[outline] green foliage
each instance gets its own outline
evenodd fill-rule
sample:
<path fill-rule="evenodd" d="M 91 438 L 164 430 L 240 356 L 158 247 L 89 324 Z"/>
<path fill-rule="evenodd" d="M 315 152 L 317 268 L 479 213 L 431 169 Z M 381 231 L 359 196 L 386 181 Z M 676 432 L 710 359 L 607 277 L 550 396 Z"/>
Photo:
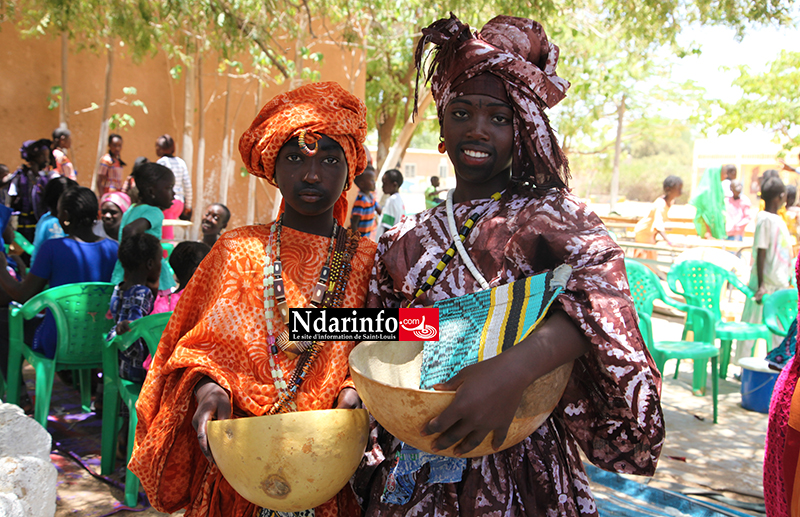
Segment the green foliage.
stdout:
<path fill-rule="evenodd" d="M 679 123 L 671 123 L 666 120 L 660 120 L 664 131 L 652 134 L 624 147 L 620 165 L 620 194 L 628 199 L 649 202 L 662 194 L 662 184 L 665 177 L 673 174 L 683 178 L 686 185 L 691 182 L 693 138 L 688 127 Z M 572 186 L 578 196 L 605 195 L 609 192 L 611 179 L 611 160 L 609 155 L 595 154 L 593 155 L 574 155 L 570 157 L 573 175 Z"/>
<path fill-rule="evenodd" d="M 51 86 L 50 93 L 48 96 L 48 110 L 52 110 L 58 108 L 62 99 L 62 89 L 61 85 Z"/>
<path fill-rule="evenodd" d="M 742 89 L 743 95 L 738 101 L 731 103 L 719 102 L 718 104 L 725 112 L 716 121 L 720 127 L 722 133 L 729 133 L 735 129 L 760 128 L 770 131 L 787 151 L 800 145 L 800 52 L 782 51 L 778 57 L 768 65 L 768 70 L 762 73 L 753 74 L 747 67 L 739 67 L 739 77 L 732 83 Z"/>

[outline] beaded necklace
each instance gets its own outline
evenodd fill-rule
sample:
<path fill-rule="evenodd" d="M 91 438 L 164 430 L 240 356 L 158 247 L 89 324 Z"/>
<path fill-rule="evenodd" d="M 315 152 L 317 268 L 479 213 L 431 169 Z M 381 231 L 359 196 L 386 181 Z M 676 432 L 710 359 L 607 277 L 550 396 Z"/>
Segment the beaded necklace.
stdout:
<path fill-rule="evenodd" d="M 288 339 L 288 329 L 286 329 L 276 338 L 272 320 L 276 306 L 285 325 L 289 324 L 289 308 L 285 298 L 285 291 L 282 276 L 282 264 L 280 258 L 280 239 L 283 215 L 270 229 L 270 238 L 266 246 L 266 254 L 264 270 L 264 312 L 267 328 L 267 342 L 269 349 L 269 360 L 271 375 L 280 397 L 268 414 L 286 411 L 297 411 L 294 396 L 322 347 L 318 343 L 309 341 L 293 342 Z M 312 292 L 311 305 L 318 308 L 328 289 L 333 248 L 338 228 L 335 220 L 326 259 L 320 273 L 319 279 Z M 303 355 L 288 385 L 279 363 L 278 355 L 281 350 L 292 357 L 298 353 Z M 273 261 L 273 240 L 275 244 L 275 258 Z"/>
<path fill-rule="evenodd" d="M 409 302 L 407 307 L 411 305 L 417 298 L 431 289 L 445 268 L 456 254 L 459 244 L 463 249 L 463 243 L 473 228 L 480 217 L 484 214 L 488 207 L 486 207 L 482 210 L 477 210 L 471 214 L 458 233 L 459 240 L 453 235 L 453 242 L 443 255 L 440 261 L 423 284 L 418 288 L 413 297 Z M 453 190 L 448 191 L 448 219 L 451 219 Z M 502 192 L 498 191 L 490 196 L 492 200 L 496 201 L 500 199 Z M 453 220 L 452 228 L 455 228 Z"/>

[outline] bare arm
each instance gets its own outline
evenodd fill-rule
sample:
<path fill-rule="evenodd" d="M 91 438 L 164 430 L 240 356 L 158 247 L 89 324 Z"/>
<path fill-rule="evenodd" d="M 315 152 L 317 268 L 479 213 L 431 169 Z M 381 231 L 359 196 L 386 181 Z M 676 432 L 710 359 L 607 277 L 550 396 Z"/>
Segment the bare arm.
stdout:
<path fill-rule="evenodd" d="M 143 218 L 139 218 L 131 222 L 124 227 L 122 232 L 122 236 L 121 240 L 128 238 L 133 235 L 143 233 L 150 229 L 151 225 L 147 219 Z"/>
<path fill-rule="evenodd" d="M 544 323 L 527 338 L 510 349 L 491 359 L 468 366 L 447 382 L 433 387 L 438 390 L 456 390 L 456 398 L 440 415 L 429 421 L 423 431 L 424 435 L 442 433 L 434 443 L 435 450 L 443 450 L 461 442 L 455 450 L 456 454 L 464 454 L 477 447 L 490 432 L 494 432 L 492 446 L 496 449 L 502 445 L 519 404 L 524 390 L 537 379 L 558 367 L 583 355 L 590 350 L 590 342 L 564 311 L 556 310 Z"/>
<path fill-rule="evenodd" d="M 764 294 L 766 294 L 764 286 L 764 272 L 766 257 L 766 249 L 762 248 L 758 248 L 756 258 L 756 268 L 758 284 L 758 288 L 754 296 L 754 300 L 758 303 L 760 303 Z"/>
<path fill-rule="evenodd" d="M 29 273 L 22 282 L 19 282 L 10 275 L 7 270 L 7 261 L 5 255 L 0 252 L 0 287 L 10 299 L 18 302 L 23 303 L 42 291 L 47 284 L 48 280 Z"/>

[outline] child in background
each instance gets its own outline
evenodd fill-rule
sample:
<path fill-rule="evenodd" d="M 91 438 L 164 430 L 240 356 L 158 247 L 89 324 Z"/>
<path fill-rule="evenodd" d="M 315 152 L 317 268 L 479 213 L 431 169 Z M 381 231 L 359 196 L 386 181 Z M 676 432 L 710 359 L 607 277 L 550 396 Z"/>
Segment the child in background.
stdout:
<path fill-rule="evenodd" d="M 430 209 L 435 207 L 444 201 L 439 197 L 439 194 L 446 191 L 446 189 L 439 189 L 440 182 L 440 178 L 437 176 L 433 176 L 429 179 L 431 184 L 425 191 L 425 208 Z"/>
<path fill-rule="evenodd" d="M 359 232 L 362 237 L 373 238 L 373 234 L 376 227 L 376 213 L 380 214 L 380 208 L 372 195 L 375 189 L 375 171 L 371 164 L 368 164 L 363 173 L 355 178 L 354 182 L 359 189 L 358 194 L 353 206 L 350 222 L 350 226 L 353 231 Z"/>
<path fill-rule="evenodd" d="M 737 180 L 733 180 L 730 184 L 731 196 L 725 198 L 726 208 L 726 231 L 728 240 L 737 241 L 742 241 L 746 227 L 752 219 L 751 208 L 752 208 L 750 199 L 746 196 L 742 196 L 743 185 L 741 181 Z"/>
<path fill-rule="evenodd" d="M 669 220 L 668 213 L 675 200 L 682 194 L 683 180 L 679 177 L 671 174 L 663 182 L 664 195 L 656 199 L 651 206 L 648 215 L 638 221 L 634 229 L 635 237 L 635 242 L 655 244 L 657 235 L 661 237 L 669 247 L 673 245 L 667 236 L 664 223 Z M 657 250 L 640 250 L 636 249 L 633 257 L 653 260 L 657 260 Z"/>
<path fill-rule="evenodd" d="M 126 164 L 121 158 L 121 151 L 123 144 L 123 140 L 121 136 L 117 134 L 111 134 L 108 138 L 108 153 L 101 158 L 97 175 L 97 190 L 100 195 L 113 191 L 121 190 L 123 183 L 123 168 Z"/>
<path fill-rule="evenodd" d="M 786 188 L 786 203 L 784 211 L 780 214 L 786 224 L 790 234 L 793 238 L 797 236 L 797 232 L 798 224 L 797 225 L 798 214 L 800 214 L 800 207 L 796 206 L 797 196 L 797 187 L 794 185 L 788 185 Z"/>
<path fill-rule="evenodd" d="M 202 242 L 212 248 L 223 231 L 226 228 L 231 216 L 230 210 L 224 205 L 220 203 L 213 203 L 207 207 L 204 215 L 201 220 Z"/>
<path fill-rule="evenodd" d="M 50 140 L 41 139 L 36 141 L 30 140 L 23 142 L 20 152 L 21 158 L 27 163 L 21 164 L 14 173 L 5 177 L 3 182 L 7 184 L 7 204 L 14 211 L 19 212 L 17 223 L 17 231 L 29 241 L 34 241 L 36 222 L 46 210 L 42 199 L 45 186 L 49 180 L 52 157 L 51 144 Z"/>
<path fill-rule="evenodd" d="M 192 210 L 192 187 L 190 175 L 185 162 L 182 158 L 174 156 L 175 150 L 175 144 L 173 138 L 166 133 L 156 140 L 156 153 L 159 158 L 156 162 L 171 169 L 175 177 L 175 195 L 172 206 L 163 212 L 166 219 L 190 219 Z M 165 226 L 162 231 L 162 239 L 171 240 L 175 237 L 172 226 Z"/>
<path fill-rule="evenodd" d="M 57 176 L 49 181 L 44 189 L 44 193 L 43 200 L 48 210 L 39 220 L 36 225 L 34 238 L 33 242 L 34 250 L 31 256 L 31 264 L 33 264 L 38 251 L 46 240 L 54 238 L 60 238 L 66 236 L 57 216 L 57 211 L 58 201 L 63 192 L 67 190 L 79 186 L 76 182 L 64 176 Z"/>
<path fill-rule="evenodd" d="M 211 249 L 208 245 L 202 242 L 183 241 L 177 245 L 170 256 L 169 262 L 178 280 L 179 284 L 172 289 L 158 292 L 151 314 L 155 314 L 174 311 L 183 291 L 197 268 Z M 148 371 L 152 357 L 149 353 L 142 366 Z"/>
<path fill-rule="evenodd" d="M 155 303 L 152 313 L 160 313 L 173 311 L 183 291 L 197 268 L 211 249 L 208 245 L 202 242 L 184 241 L 177 245 L 170 255 L 169 263 L 173 270 L 178 281 L 178 285 L 171 289 L 159 291 Z"/>
<path fill-rule="evenodd" d="M 397 224 L 405 214 L 404 204 L 398 190 L 402 186 L 404 179 L 402 173 L 396 169 L 390 169 L 384 173 L 382 180 L 382 191 L 389 197 L 382 209 L 382 214 L 378 229 L 377 238 L 379 239 L 385 231 L 391 228 Z"/>
<path fill-rule="evenodd" d="M 786 201 L 786 189 L 780 178 L 772 176 L 767 178 L 761 185 L 761 195 L 766 209 L 757 213 L 753 247 L 753 259 L 749 286 L 755 293 L 754 298 L 746 300 L 741 319 L 742 322 L 760 323 L 762 319 L 762 307 L 761 302 L 763 297 L 778 290 L 789 287 L 792 271 L 792 247 L 789 232 L 783 219 L 777 212 L 783 207 Z M 750 352 L 754 341 L 737 341 L 736 362 Z M 780 344 L 781 339 L 774 335 L 772 342 L 767 345 L 771 349 Z"/>
<path fill-rule="evenodd" d="M 72 163 L 67 155 L 67 153 L 71 146 L 71 132 L 65 128 L 59 127 L 52 132 L 52 151 L 55 162 L 55 173 L 74 181 L 77 181 L 77 174 Z"/>
<path fill-rule="evenodd" d="M 118 334 L 123 334 L 130 331 L 130 323 L 151 313 L 154 306 L 155 296 L 161 272 L 162 249 L 158 238 L 146 233 L 137 233 L 123 240 L 119 247 L 119 260 L 124 270 L 124 280 L 115 286 L 110 303 L 110 312 L 116 323 L 108 335 L 108 340 L 112 339 Z M 119 373 L 121 378 L 143 384 L 147 371 L 143 364 L 148 355 L 148 350 L 143 340 L 139 339 L 127 349 L 119 353 Z"/>
<path fill-rule="evenodd" d="M 165 166 L 155 163 L 146 163 L 132 173 L 139 192 L 140 203 L 132 206 L 123 214 L 119 232 L 120 243 L 134 234 L 147 233 L 160 240 L 162 232 L 163 211 L 171 206 L 174 196 L 173 188 L 175 180 L 172 171 Z M 160 290 L 168 290 L 174 286 L 175 282 L 166 263 L 164 263 L 161 272 L 160 284 L 156 287 Z M 118 283 L 122 281 L 124 273 L 121 264 L 117 262 L 111 282 Z M 161 259 L 166 262 L 165 258 Z"/>

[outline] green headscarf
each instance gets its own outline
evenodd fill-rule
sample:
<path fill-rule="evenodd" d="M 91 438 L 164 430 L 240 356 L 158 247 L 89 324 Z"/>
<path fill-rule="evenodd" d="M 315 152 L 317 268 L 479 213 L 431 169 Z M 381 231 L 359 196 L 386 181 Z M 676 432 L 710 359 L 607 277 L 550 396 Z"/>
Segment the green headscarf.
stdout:
<path fill-rule="evenodd" d="M 694 218 L 694 222 L 697 234 L 701 237 L 705 236 L 707 226 L 714 239 L 727 239 L 724 198 L 721 182 L 721 167 L 706 169 L 689 202 L 696 208 L 696 214 Z"/>

